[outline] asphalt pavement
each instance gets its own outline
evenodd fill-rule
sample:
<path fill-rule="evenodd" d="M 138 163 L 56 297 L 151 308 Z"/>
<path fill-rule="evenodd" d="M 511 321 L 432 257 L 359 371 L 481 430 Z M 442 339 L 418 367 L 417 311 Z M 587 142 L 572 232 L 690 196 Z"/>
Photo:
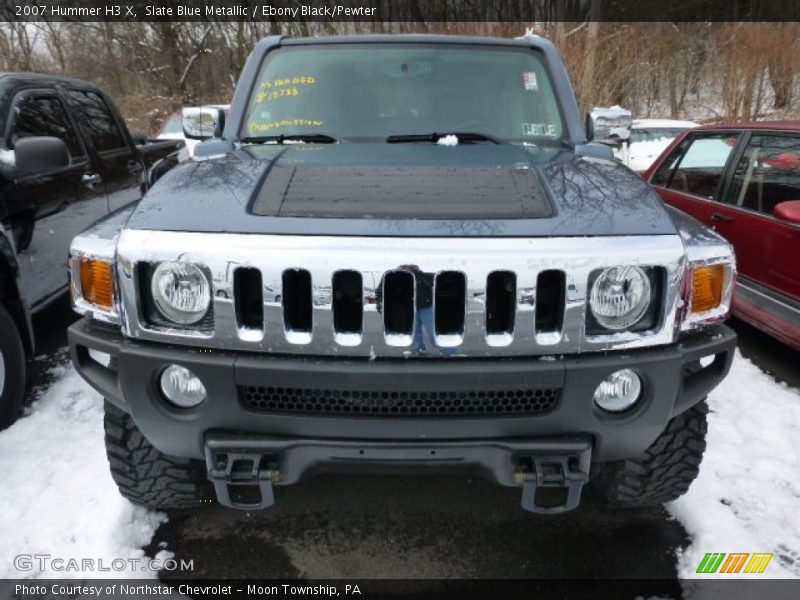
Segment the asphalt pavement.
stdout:
<path fill-rule="evenodd" d="M 322 475 L 287 488 L 279 488 L 277 505 L 268 510 L 250 513 L 214 506 L 199 510 L 171 512 L 146 550 L 151 555 L 165 547 L 182 559 L 194 559 L 193 578 L 426 578 L 652 578 L 652 589 L 641 589 L 642 596 L 677 596 L 676 551 L 689 542 L 682 526 L 661 508 L 627 510 L 604 507 L 589 493 L 578 510 L 563 515 L 537 516 L 520 509 L 520 490 L 503 488 L 479 479 L 455 476 L 413 476 Z M 52 366 L 67 362 L 65 327 L 75 319 L 66 300 L 55 303 L 36 317 L 37 355 L 31 366 L 32 391 L 44 389 L 53 381 Z M 743 354 L 787 384 L 800 387 L 800 354 L 745 324 L 733 321 Z"/>

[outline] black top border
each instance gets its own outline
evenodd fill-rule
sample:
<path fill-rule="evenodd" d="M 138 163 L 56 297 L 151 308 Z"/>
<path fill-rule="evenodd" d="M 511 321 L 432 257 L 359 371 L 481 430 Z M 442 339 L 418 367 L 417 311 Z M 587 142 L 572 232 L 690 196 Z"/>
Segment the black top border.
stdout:
<path fill-rule="evenodd" d="M 207 0 L 0 0 L 0 21 L 11 22 L 37 21 L 90 22 L 160 22 L 245 21 L 268 22 L 403 22 L 407 23 L 490 22 L 540 23 L 597 21 L 604 22 L 800 22 L 800 2 L 793 0 Z"/>

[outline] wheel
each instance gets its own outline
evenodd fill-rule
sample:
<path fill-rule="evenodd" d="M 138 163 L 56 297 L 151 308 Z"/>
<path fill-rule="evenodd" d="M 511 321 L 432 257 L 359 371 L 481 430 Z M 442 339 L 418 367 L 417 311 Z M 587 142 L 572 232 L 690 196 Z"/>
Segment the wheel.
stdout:
<path fill-rule="evenodd" d="M 209 505 L 209 500 L 214 498 L 206 473 L 205 465 L 202 461 L 165 455 L 152 446 L 139 430 L 130 415 L 107 401 L 104 406 L 104 422 L 106 450 L 112 476 L 122 495 L 135 504 L 156 509 L 169 509 L 192 508 Z"/>
<path fill-rule="evenodd" d="M 20 413 L 24 397 L 26 377 L 26 364 L 23 343 L 19 332 L 12 318 L 4 306 L 0 303 L 0 430 L 7 428 L 16 420 Z"/>
<path fill-rule="evenodd" d="M 635 506 L 658 504 L 674 500 L 684 494 L 699 473 L 699 468 L 706 445 L 705 439 L 707 431 L 707 405 L 705 400 L 670 420 L 665 430 L 645 452 L 645 456 L 640 459 L 619 461 L 606 464 L 596 482 L 607 502 L 618 505 Z"/>

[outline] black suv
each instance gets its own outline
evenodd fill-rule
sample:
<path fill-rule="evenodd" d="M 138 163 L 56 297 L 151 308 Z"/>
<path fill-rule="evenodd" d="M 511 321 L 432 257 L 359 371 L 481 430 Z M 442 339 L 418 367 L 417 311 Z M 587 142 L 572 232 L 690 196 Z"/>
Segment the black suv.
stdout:
<path fill-rule="evenodd" d="M 169 141 L 150 142 L 138 136 L 135 142 L 110 99 L 98 88 L 84 81 L 21 73 L 0 73 L 0 429 L 10 425 L 19 413 L 24 393 L 26 355 L 33 353 L 34 339 L 30 316 L 66 291 L 68 281 L 66 263 L 70 241 L 79 232 L 100 219 L 140 198 L 144 173 L 148 167 L 176 152 L 183 142 Z"/>

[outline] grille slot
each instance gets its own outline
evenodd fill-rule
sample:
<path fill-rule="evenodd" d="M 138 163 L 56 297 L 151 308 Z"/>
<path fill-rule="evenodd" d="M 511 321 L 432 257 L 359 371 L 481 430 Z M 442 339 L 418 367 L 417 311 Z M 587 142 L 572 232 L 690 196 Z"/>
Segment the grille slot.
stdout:
<path fill-rule="evenodd" d="M 466 278 L 463 273 L 454 271 L 447 271 L 437 274 L 434 284 L 434 321 L 436 336 L 460 336 L 464 331 L 466 303 Z"/>
<path fill-rule="evenodd" d="M 310 334 L 312 329 L 312 298 L 311 275 L 307 270 L 297 269 L 283 271 L 282 277 L 283 311 L 285 328 L 287 332 L 305 333 Z"/>
<path fill-rule="evenodd" d="M 516 288 L 516 277 L 514 273 L 509 271 L 494 271 L 487 277 L 486 302 L 486 331 L 488 335 L 501 334 L 509 334 L 513 333 L 515 321 Z"/>
<path fill-rule="evenodd" d="M 566 291 L 566 281 L 565 272 L 558 270 L 547 270 L 540 273 L 537 278 L 535 315 L 535 328 L 537 333 L 560 332 L 563 325 Z"/>
<path fill-rule="evenodd" d="M 261 271 L 254 268 L 243 267 L 236 269 L 234 276 L 234 291 L 237 323 L 240 328 L 263 330 L 264 322 L 263 291 Z"/>
<path fill-rule="evenodd" d="M 366 390 L 320 390 L 290 387 L 238 386 L 240 400 L 246 407 L 260 412 L 317 415 L 359 415 L 363 416 L 392 415 L 407 417 L 443 417 L 484 415 L 505 416 L 541 415 L 551 412 L 559 403 L 561 392 L 560 388 L 479 390 L 473 391 L 396 391 Z"/>
<path fill-rule="evenodd" d="M 335 333 L 342 333 L 361 334 L 363 321 L 363 285 L 361 273 L 350 270 L 335 272 L 332 279 L 332 301 L 334 328 Z"/>
<path fill-rule="evenodd" d="M 385 273 L 383 279 L 381 305 L 383 316 L 385 334 L 390 341 L 405 345 L 410 344 L 413 331 L 415 308 L 414 304 L 415 290 L 414 275 L 407 271 L 392 271 Z"/>

